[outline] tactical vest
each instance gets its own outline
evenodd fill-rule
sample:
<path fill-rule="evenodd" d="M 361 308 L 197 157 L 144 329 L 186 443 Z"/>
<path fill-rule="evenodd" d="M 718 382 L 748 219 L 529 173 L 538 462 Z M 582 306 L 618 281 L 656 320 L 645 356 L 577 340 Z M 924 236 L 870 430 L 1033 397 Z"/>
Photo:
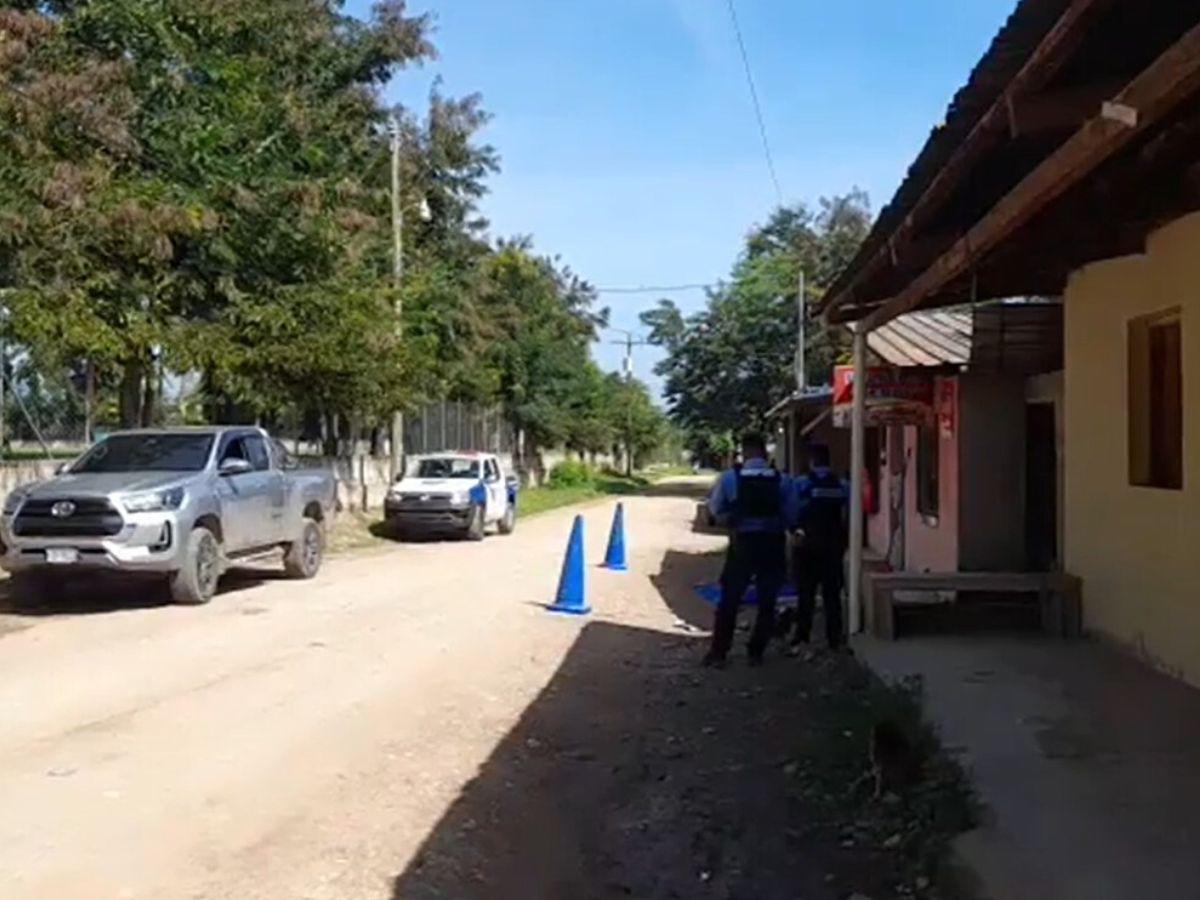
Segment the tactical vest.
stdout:
<path fill-rule="evenodd" d="M 817 552 L 838 552 L 844 549 L 845 536 L 844 514 L 848 504 L 848 495 L 844 484 L 833 472 L 809 475 L 805 492 L 808 500 L 802 526 L 805 533 L 805 546 Z"/>
<path fill-rule="evenodd" d="M 732 506 L 732 518 L 735 526 L 748 520 L 782 519 L 782 506 L 780 496 L 780 473 L 773 468 L 747 469 L 743 467 L 735 471 L 736 484 L 734 500 Z"/>

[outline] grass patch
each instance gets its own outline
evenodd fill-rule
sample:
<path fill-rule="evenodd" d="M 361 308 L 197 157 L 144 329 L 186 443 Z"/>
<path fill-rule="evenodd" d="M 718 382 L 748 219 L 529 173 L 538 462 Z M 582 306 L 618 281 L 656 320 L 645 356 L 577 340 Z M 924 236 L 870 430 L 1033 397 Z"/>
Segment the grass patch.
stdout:
<path fill-rule="evenodd" d="M 810 662 L 802 697 L 809 705 L 812 725 L 791 766 L 798 793 L 805 799 L 806 831 L 815 838 L 845 847 L 874 848 L 887 852 L 910 892 L 923 896 L 938 881 L 939 866 L 946 858 L 951 839 L 977 823 L 978 807 L 968 779 L 956 761 L 947 754 L 922 714 L 922 687 L 919 677 L 888 685 L 855 659 L 818 653 Z M 881 797 L 874 797 L 873 749 L 880 727 L 903 734 L 916 773 L 885 783 Z"/>
<path fill-rule="evenodd" d="M 518 509 L 521 516 L 534 515 L 558 508 L 609 496 L 635 493 L 651 484 L 649 479 L 640 475 L 628 477 L 611 473 L 603 473 L 595 476 L 590 484 L 562 487 L 542 487 L 523 490 L 518 495 Z"/>
<path fill-rule="evenodd" d="M 660 476 L 646 477 L 637 474 L 631 478 L 611 472 L 593 474 L 590 484 L 556 488 L 547 486 L 519 491 L 518 519 L 546 512 L 555 509 L 612 496 L 628 495 L 644 489 Z M 336 554 L 386 546 L 392 543 L 383 531 L 380 512 L 342 511 L 326 535 L 328 553 Z"/>
<path fill-rule="evenodd" d="M 336 554 L 350 552 L 388 545 L 389 541 L 380 534 L 381 517 L 378 512 L 364 513 L 360 511 L 343 511 L 338 514 L 331 528 L 329 528 L 326 537 L 327 553 Z"/>

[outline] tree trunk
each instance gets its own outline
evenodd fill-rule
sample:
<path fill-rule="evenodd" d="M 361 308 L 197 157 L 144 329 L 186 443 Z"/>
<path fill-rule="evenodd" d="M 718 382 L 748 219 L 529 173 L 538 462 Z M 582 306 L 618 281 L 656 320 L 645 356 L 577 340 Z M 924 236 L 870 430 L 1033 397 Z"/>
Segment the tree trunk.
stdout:
<path fill-rule="evenodd" d="M 142 396 L 144 369 L 143 363 L 139 362 L 127 362 L 123 369 L 119 392 L 119 413 L 122 428 L 135 428 L 141 425 L 143 400 Z"/>
<path fill-rule="evenodd" d="M 337 418 L 335 414 L 327 412 L 322 415 L 322 454 L 327 457 L 337 456 L 338 441 Z"/>
<path fill-rule="evenodd" d="M 146 371 L 143 380 L 142 402 L 138 418 L 141 427 L 150 427 L 154 425 L 156 417 L 157 397 L 157 386 L 153 371 Z"/>

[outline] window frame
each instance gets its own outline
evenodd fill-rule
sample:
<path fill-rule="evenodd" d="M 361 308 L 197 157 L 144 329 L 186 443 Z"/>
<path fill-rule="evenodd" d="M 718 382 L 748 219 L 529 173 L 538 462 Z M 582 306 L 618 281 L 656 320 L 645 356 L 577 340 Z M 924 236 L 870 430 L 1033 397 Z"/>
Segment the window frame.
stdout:
<path fill-rule="evenodd" d="M 266 440 L 262 435 L 254 434 L 244 434 L 241 439 L 246 456 L 256 472 L 269 471 L 271 467 L 271 456 Z M 256 454 L 252 448 L 258 446 L 260 460 L 255 458 Z"/>
<path fill-rule="evenodd" d="M 1127 361 L 1127 393 L 1126 397 L 1128 482 L 1131 487 L 1178 492 L 1183 490 L 1185 479 L 1184 433 L 1183 328 L 1181 307 L 1174 307 L 1129 319 L 1126 327 Z M 1158 338 L 1169 330 L 1175 333 L 1164 345 Z M 1174 403 L 1165 393 L 1168 386 L 1174 387 Z M 1165 349 L 1174 353 L 1156 360 L 1156 355 Z"/>

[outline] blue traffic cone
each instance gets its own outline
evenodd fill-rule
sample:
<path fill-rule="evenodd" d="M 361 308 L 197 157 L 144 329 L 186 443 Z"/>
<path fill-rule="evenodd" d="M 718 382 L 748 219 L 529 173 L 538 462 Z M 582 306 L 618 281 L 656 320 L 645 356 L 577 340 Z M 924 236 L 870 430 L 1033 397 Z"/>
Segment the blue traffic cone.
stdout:
<path fill-rule="evenodd" d="M 623 503 L 618 502 L 615 511 L 603 566 L 614 571 L 627 571 L 625 540 Z"/>
<path fill-rule="evenodd" d="M 551 611 L 584 616 L 592 610 L 586 603 L 584 547 L 584 528 L 582 516 L 576 515 L 562 566 L 555 602 L 547 608 Z"/>

